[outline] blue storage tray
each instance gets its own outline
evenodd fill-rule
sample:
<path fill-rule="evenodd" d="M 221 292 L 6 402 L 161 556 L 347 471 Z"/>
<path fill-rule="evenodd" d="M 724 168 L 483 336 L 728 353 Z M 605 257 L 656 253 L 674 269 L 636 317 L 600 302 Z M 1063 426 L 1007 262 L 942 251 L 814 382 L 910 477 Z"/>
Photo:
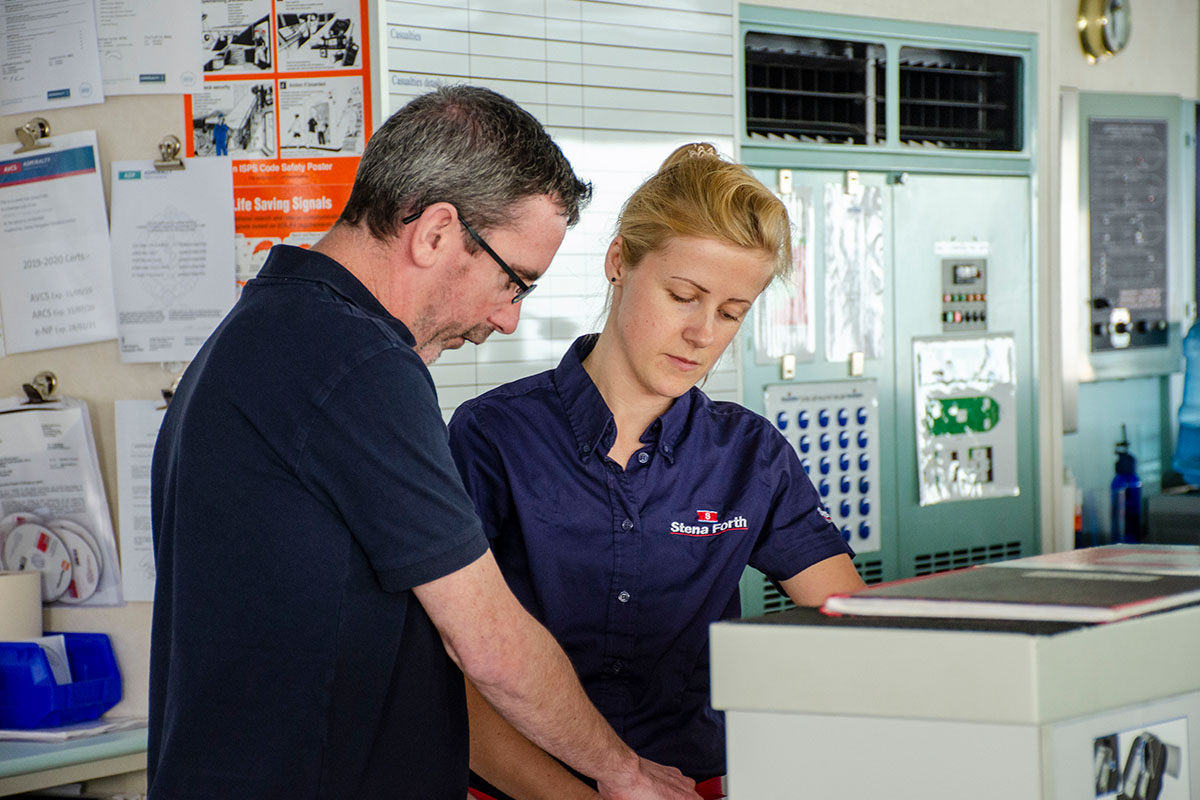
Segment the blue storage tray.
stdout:
<path fill-rule="evenodd" d="M 108 635 L 93 633 L 63 633 L 73 682 L 61 686 L 56 683 L 45 654 L 35 642 L 0 642 L 0 728 L 23 729 L 51 727 L 95 719 L 120 701 L 122 694 L 121 679 Z"/>

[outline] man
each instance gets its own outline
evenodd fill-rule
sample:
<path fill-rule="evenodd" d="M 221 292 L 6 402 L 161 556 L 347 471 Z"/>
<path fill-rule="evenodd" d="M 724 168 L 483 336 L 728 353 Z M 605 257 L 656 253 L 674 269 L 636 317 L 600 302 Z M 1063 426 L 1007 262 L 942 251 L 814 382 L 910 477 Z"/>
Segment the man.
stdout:
<path fill-rule="evenodd" d="M 227 146 L 229 127 L 226 123 L 225 115 L 222 113 L 218 113 L 217 122 L 214 126 L 212 132 L 214 145 L 217 156 L 221 156 L 228 155 Z"/>
<path fill-rule="evenodd" d="M 376 132 L 363 155 L 350 199 L 337 224 L 310 251 L 278 246 L 188 369 L 164 419 L 153 462 L 153 509 L 158 572 L 151 659 L 149 793 L 152 798 L 465 798 L 468 760 L 463 680 L 456 663 L 503 716 L 543 748 L 597 781 L 602 798 L 695 798 L 679 772 L 636 758 L 588 703 L 566 658 L 546 631 L 524 612 L 501 578 L 452 460 L 427 365 L 444 350 L 516 329 L 522 297 L 547 267 L 590 193 L 536 120 L 500 94 L 472 87 L 453 87 L 415 99 Z"/>

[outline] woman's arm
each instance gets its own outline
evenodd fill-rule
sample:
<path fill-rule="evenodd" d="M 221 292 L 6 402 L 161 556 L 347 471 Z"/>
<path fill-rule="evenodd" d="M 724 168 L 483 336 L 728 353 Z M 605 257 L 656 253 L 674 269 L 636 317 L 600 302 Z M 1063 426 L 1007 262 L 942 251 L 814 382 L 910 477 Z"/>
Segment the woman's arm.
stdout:
<path fill-rule="evenodd" d="M 554 759 L 527 739 L 501 717 L 468 679 L 466 683 L 467 705 L 470 719 L 470 765 L 472 770 L 494 786 L 517 800 L 596 800 L 598 793 L 579 780 Z"/>
<path fill-rule="evenodd" d="M 851 593 L 863 589 L 865 585 L 858 573 L 849 555 L 839 554 L 816 563 L 790 578 L 781 581 L 780 584 L 791 600 L 798 606 L 820 606 L 828 595 Z"/>

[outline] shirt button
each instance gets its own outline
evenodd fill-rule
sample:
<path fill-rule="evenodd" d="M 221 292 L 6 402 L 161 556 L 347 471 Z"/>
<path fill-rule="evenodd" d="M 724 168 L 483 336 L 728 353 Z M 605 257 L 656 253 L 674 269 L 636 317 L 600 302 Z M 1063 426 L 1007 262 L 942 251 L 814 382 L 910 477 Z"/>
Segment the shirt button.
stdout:
<path fill-rule="evenodd" d="M 613 674 L 620 674 L 623 669 L 623 662 L 619 661 L 615 661 L 612 665 L 611 670 Z"/>
<path fill-rule="evenodd" d="M 627 518 L 622 521 L 621 526 L 623 530 L 628 531 L 633 528 L 634 524 L 630 519 Z"/>
<path fill-rule="evenodd" d="M 669 454 L 673 451 L 671 445 L 667 444 L 662 444 L 662 451 L 667 454 Z"/>
<path fill-rule="evenodd" d="M 621 591 L 618 596 L 618 600 L 622 603 L 627 603 L 631 596 L 627 591 Z"/>
<path fill-rule="evenodd" d="M 646 464 L 650 459 L 649 453 L 642 452 L 638 454 L 637 460 L 642 464 Z"/>

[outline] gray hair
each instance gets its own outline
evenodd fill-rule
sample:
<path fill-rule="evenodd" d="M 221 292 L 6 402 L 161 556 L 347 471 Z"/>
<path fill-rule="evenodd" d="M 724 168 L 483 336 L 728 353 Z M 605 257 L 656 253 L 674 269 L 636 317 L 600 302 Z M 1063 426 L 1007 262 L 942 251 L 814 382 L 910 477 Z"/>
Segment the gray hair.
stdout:
<path fill-rule="evenodd" d="M 450 202 L 475 229 L 493 229 L 512 223 L 514 203 L 532 196 L 550 195 L 558 202 L 569 226 L 578 222 L 580 210 L 591 199 L 591 184 L 580 180 L 557 145 L 533 116 L 503 95 L 481 87 L 458 85 L 441 88 L 416 98 L 392 115 L 371 137 L 361 159 L 349 199 L 338 223 L 365 224 L 375 238 L 383 240 L 395 235 L 403 217 L 437 202 Z M 466 240 L 473 253 L 475 242 Z"/>

